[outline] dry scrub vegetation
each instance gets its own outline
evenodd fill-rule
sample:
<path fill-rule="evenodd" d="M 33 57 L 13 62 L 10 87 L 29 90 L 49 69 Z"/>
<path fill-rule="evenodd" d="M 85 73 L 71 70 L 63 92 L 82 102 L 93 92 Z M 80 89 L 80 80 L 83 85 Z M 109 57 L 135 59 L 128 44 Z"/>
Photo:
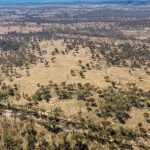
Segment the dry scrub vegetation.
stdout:
<path fill-rule="evenodd" d="M 0 149 L 13 150 L 87 150 L 114 149 L 150 149 L 150 47 L 150 11 L 149 6 L 145 7 L 116 6 L 87 5 L 47 6 L 43 6 L 0 7 L 0 109 Z"/>

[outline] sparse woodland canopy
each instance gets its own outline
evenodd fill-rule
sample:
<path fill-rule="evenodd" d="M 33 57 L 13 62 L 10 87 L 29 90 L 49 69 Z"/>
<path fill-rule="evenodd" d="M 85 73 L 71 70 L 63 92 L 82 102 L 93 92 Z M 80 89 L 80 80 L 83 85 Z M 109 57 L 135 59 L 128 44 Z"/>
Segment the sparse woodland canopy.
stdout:
<path fill-rule="evenodd" d="M 0 150 L 84 150 L 119 149 L 124 150 L 141 149 L 150 150 L 150 37 L 150 11 L 149 6 L 145 7 L 133 6 L 131 10 L 130 6 L 121 7 L 117 6 L 110 7 L 110 6 L 93 5 L 81 6 L 77 5 L 53 6 L 34 6 L 10 7 L 0 7 Z"/>

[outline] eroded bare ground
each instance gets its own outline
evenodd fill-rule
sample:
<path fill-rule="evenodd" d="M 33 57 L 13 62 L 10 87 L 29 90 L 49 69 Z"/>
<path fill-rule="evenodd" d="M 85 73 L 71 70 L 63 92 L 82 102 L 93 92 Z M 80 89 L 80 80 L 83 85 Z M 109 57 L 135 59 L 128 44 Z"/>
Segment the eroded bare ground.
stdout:
<path fill-rule="evenodd" d="M 149 149 L 150 141 L 150 55 L 150 6 L 133 7 L 109 5 L 86 5 L 80 6 L 76 5 L 66 6 L 38 6 L 6 7 L 0 7 L 0 88 L 0 108 L 1 117 L 0 130 L 2 134 L 0 136 L 0 149 L 16 149 L 14 150 L 28 149 L 32 150 L 37 149 L 41 150 L 60 149 Z"/>

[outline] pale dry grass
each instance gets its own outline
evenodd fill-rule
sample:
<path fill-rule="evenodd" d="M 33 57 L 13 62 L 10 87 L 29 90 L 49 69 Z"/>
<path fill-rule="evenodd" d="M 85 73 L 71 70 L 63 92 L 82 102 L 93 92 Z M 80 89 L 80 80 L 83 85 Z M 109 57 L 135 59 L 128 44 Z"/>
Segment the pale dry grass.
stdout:
<path fill-rule="evenodd" d="M 108 76 L 110 81 L 115 81 L 118 87 L 122 87 L 125 88 L 127 83 L 136 83 L 136 86 L 144 89 L 145 90 L 150 90 L 150 77 L 141 69 L 136 69 L 129 74 L 129 68 L 121 67 L 111 67 L 109 68 L 105 67 L 105 62 L 102 62 L 102 70 L 91 69 L 93 70 L 88 70 L 85 74 L 85 79 L 82 79 L 78 72 L 82 69 L 81 68 L 78 61 L 81 59 L 84 65 L 92 61 L 88 48 L 80 48 L 79 53 L 74 56 L 72 51 L 65 55 L 61 53 L 56 55 L 56 59 L 54 63 L 51 60 L 52 56 L 51 53 L 56 47 L 60 51 L 65 50 L 66 46 L 61 39 L 57 41 L 45 41 L 40 43 L 41 50 L 45 50 L 48 52 L 43 56 L 47 58 L 49 63 L 49 67 L 45 67 L 44 63 L 37 62 L 37 65 L 31 65 L 29 71 L 31 76 L 27 76 L 25 68 L 24 70 L 16 69 L 22 76 L 21 78 L 14 78 L 12 82 L 7 81 L 7 83 L 12 85 L 17 84 L 21 85 L 19 89 L 21 94 L 25 93 L 31 96 L 35 93 L 38 88 L 37 84 L 40 83 L 40 85 L 48 85 L 49 81 L 60 84 L 61 82 L 72 83 L 89 83 L 93 85 L 97 86 L 101 88 L 106 88 L 112 86 L 111 82 L 107 82 L 103 77 Z M 53 110 L 58 107 L 62 110 L 67 117 L 77 114 L 81 111 L 83 116 L 96 120 L 98 116 L 95 116 L 87 111 L 87 107 L 85 106 L 85 102 L 74 100 L 61 101 L 56 98 L 52 98 L 49 103 L 43 101 L 39 103 L 36 107 L 47 112 L 51 112 Z M 10 100 L 11 104 L 20 105 L 26 105 L 29 101 L 22 98 L 18 101 L 15 98 Z M 134 125 L 134 119 L 129 119 L 127 126 Z M 71 76 L 70 70 L 75 70 L 77 76 Z M 134 110 L 131 114 L 132 118 L 135 118 Z M 141 77 L 142 81 L 139 80 L 139 77 Z M 137 124 L 140 120 L 139 121 L 137 117 Z M 137 115 L 140 117 L 142 114 Z M 143 122 L 143 120 L 140 121 Z"/>
<path fill-rule="evenodd" d="M 148 129 L 150 129 L 149 123 L 147 123 L 145 117 L 144 118 L 144 113 L 146 113 L 150 111 L 146 109 L 141 109 L 133 108 L 131 112 L 130 113 L 131 118 L 128 119 L 125 125 L 126 126 L 131 128 L 135 128 L 139 123 L 142 123 L 142 126 Z"/>
<path fill-rule="evenodd" d="M 10 32 L 16 32 L 20 33 L 20 32 L 24 33 L 37 32 L 42 31 L 42 27 L 30 26 L 31 27 L 25 26 L 26 27 L 14 26 L 8 27 L 0 26 L 0 36 L 2 34 L 6 34 Z"/>
<path fill-rule="evenodd" d="M 16 83 L 21 85 L 21 91 L 31 95 L 37 90 L 37 83 L 39 83 L 42 85 L 46 85 L 48 84 L 50 80 L 55 82 L 58 83 L 64 82 L 69 83 L 79 83 L 77 82 L 86 83 L 90 83 L 96 86 L 98 86 L 102 88 L 106 88 L 112 84 L 110 83 L 105 81 L 104 77 L 109 75 L 110 80 L 113 81 L 121 85 L 125 85 L 128 83 L 136 83 L 137 86 L 142 88 L 146 90 L 150 90 L 150 76 L 149 76 L 141 69 L 137 69 L 133 71 L 131 71 L 132 75 L 130 74 L 129 73 L 129 68 L 119 67 L 112 67 L 108 68 L 103 66 L 101 70 L 91 69 L 93 70 L 88 70 L 85 74 L 85 79 L 82 79 L 79 74 L 79 72 L 81 69 L 78 62 L 80 59 L 85 64 L 88 62 L 92 61 L 92 60 L 89 54 L 89 50 L 86 48 L 80 48 L 79 53 L 74 56 L 73 56 L 72 52 L 69 52 L 69 54 L 65 55 L 60 54 L 56 55 L 55 63 L 52 62 L 51 59 L 52 58 L 51 53 L 56 47 L 60 50 L 64 50 L 65 46 L 62 41 L 53 41 L 51 45 L 51 42 L 43 42 L 40 44 L 43 49 L 43 50 L 47 49 L 47 54 L 43 56 L 48 60 L 50 67 L 45 67 L 44 63 L 39 63 L 35 66 L 31 66 L 29 72 L 30 72 L 30 76 L 26 76 L 26 70 L 18 70 L 20 74 L 21 72 L 22 77 L 14 80 L 11 84 L 16 84 Z M 71 76 L 70 71 L 71 70 L 75 70 L 76 72 L 76 76 Z M 142 79 L 142 81 L 139 80 L 140 76 Z"/>

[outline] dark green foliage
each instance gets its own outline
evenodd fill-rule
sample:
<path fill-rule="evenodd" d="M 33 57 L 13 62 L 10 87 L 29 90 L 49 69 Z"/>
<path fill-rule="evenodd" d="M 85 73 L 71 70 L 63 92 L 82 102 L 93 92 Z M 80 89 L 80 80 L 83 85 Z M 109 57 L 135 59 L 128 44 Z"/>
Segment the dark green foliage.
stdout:
<path fill-rule="evenodd" d="M 39 87 L 41 88 L 34 94 L 32 98 L 33 98 L 33 100 L 41 101 L 42 100 L 47 100 L 45 101 L 49 102 L 51 98 L 50 89 L 47 87 L 41 86 L 43 87 Z"/>
<path fill-rule="evenodd" d="M 28 141 L 27 150 L 34 150 L 35 149 L 35 145 L 37 141 L 36 136 L 37 132 L 36 131 L 33 127 L 34 126 L 30 125 L 29 126 L 27 129 L 28 135 L 27 139 Z"/>

